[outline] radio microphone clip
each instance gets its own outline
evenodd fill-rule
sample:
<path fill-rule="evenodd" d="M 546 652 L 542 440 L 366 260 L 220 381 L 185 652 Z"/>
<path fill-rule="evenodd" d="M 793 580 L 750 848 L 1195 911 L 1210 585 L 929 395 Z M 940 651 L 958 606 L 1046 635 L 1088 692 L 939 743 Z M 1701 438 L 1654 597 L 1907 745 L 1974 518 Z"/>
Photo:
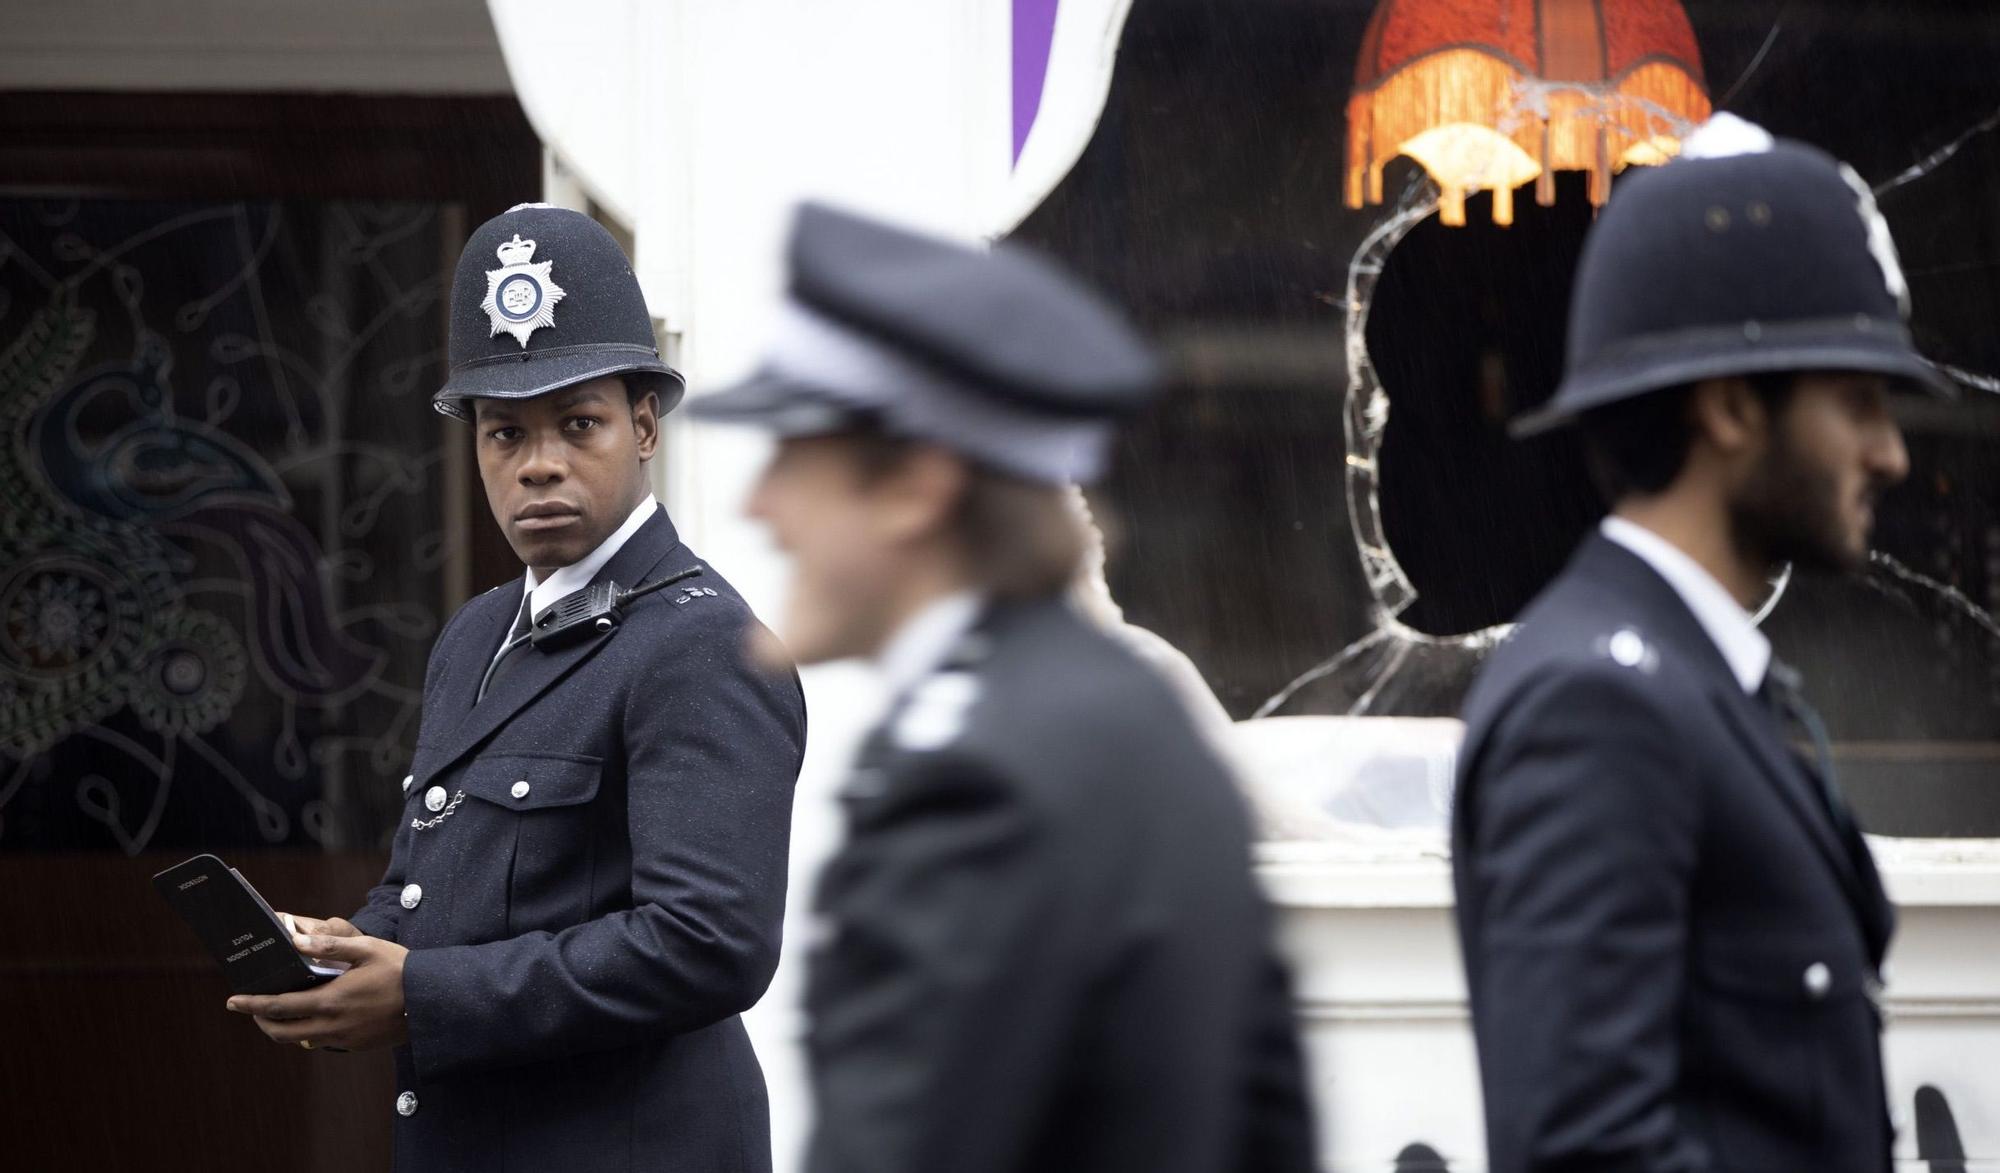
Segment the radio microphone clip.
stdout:
<path fill-rule="evenodd" d="M 529 639 L 538 650 L 552 652 L 575 643 L 609 632 L 620 623 L 622 608 L 641 596 L 701 574 L 704 568 L 697 564 L 635 589 L 626 590 L 613 581 L 592 584 L 561 598 L 536 618 L 529 631 Z"/>

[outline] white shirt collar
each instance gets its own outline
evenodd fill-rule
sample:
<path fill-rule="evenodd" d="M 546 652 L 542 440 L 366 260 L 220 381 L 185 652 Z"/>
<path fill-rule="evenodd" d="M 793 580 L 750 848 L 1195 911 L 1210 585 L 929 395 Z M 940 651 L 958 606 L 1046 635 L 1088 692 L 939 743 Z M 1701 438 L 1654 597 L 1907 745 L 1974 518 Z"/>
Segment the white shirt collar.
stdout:
<path fill-rule="evenodd" d="M 648 493 L 636 506 L 621 526 L 586 556 L 577 562 L 554 571 L 546 580 L 538 582 L 534 569 L 527 569 L 524 581 L 524 598 L 531 599 L 531 615 L 537 614 L 562 598 L 588 585 L 600 570 L 653 515 L 660 507 L 655 497 Z"/>
<path fill-rule="evenodd" d="M 899 696 L 935 670 L 943 663 L 956 643 L 978 620 L 982 607 L 981 595 L 973 591 L 963 591 L 941 597 L 929 603 L 904 622 L 874 658 L 875 667 L 891 696 Z"/>
<path fill-rule="evenodd" d="M 1673 588 L 1722 655 L 1745 693 L 1755 693 L 1761 686 L 1773 656 L 1769 639 L 1756 627 L 1752 617 L 1721 584 L 1690 556 L 1656 533 L 1625 518 L 1608 515 L 1599 526 L 1602 535 L 1641 558 Z"/>

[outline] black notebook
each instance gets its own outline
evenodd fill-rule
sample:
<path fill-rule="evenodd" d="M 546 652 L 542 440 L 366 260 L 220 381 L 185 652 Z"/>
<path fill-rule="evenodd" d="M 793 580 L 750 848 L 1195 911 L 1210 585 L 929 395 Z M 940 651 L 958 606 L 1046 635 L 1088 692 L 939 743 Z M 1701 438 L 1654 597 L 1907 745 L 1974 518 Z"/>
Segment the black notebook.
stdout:
<path fill-rule="evenodd" d="M 213 854 L 201 854 L 153 876 L 154 887 L 191 927 L 220 964 L 234 993 L 271 994 L 302 990 L 338 975 L 346 968 L 311 962 L 295 950 L 288 928 L 248 881 Z"/>

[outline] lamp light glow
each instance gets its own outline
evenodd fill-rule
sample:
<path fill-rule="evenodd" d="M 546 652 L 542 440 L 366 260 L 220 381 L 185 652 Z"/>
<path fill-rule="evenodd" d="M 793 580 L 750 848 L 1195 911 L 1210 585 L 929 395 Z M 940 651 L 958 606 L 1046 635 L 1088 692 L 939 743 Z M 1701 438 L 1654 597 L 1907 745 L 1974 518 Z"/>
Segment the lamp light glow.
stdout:
<path fill-rule="evenodd" d="M 1539 204 L 1554 203 L 1556 170 L 1584 171 L 1590 174 L 1589 197 L 1599 207 L 1608 198 L 1612 173 L 1628 165 L 1656 165 L 1678 153 L 1681 128 L 1704 121 L 1712 111 L 1692 30 L 1679 0 L 1382 0 L 1365 33 L 1348 111 L 1346 202 L 1352 209 L 1382 202 L 1383 167 L 1400 154 L 1421 164 L 1440 187 L 1440 218 L 1449 225 L 1463 225 L 1465 200 L 1473 191 L 1493 191 L 1495 223 L 1512 223 L 1514 189 L 1533 180 Z"/>

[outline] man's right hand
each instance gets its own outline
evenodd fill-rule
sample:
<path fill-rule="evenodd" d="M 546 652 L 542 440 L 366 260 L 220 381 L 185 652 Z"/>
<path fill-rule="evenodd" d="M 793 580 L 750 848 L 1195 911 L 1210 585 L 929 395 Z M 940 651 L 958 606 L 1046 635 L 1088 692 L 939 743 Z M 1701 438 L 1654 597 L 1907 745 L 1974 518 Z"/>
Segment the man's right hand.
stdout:
<path fill-rule="evenodd" d="M 366 935 L 344 918 L 319 919 L 280 912 L 279 919 L 291 926 L 294 935 L 344 937 L 357 937 Z"/>
<path fill-rule="evenodd" d="M 361 931 L 345 919 L 337 917 L 323 920 L 292 914 L 279 913 L 281 921 L 289 917 L 293 924 L 295 933 L 306 935 L 350 937 L 363 935 Z"/>

